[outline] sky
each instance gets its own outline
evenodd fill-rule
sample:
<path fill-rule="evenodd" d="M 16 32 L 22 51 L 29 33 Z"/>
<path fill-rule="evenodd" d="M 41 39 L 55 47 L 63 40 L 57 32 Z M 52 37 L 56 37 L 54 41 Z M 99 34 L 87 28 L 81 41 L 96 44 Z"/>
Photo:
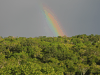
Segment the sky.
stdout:
<path fill-rule="evenodd" d="M 93 34 L 96 35 L 96 34 L 100 35 L 100 4 L 100 0 L 0 0 L 0 36 L 5 37 L 11 36 L 26 37 L 35 37 L 44 36 L 51 37 L 55 36 L 50 30 L 50 29 L 47 24 L 44 16 L 41 11 L 42 10 L 43 10 L 40 5 L 41 3 L 45 4 L 51 9 L 53 14 L 56 16 L 57 20 L 57 21 L 63 29 L 63 31 L 67 37 L 72 37 L 72 36 L 84 34 L 89 35 Z"/>

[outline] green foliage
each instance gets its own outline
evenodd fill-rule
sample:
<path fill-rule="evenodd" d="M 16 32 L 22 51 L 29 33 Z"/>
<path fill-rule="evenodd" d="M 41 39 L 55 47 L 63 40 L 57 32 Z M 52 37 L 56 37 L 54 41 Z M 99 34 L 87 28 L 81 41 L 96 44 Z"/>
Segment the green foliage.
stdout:
<path fill-rule="evenodd" d="M 92 34 L 88 36 L 85 34 L 81 34 L 83 35 L 78 35 L 70 37 L 65 36 L 51 37 L 42 36 L 33 38 L 32 37 L 28 38 L 24 37 L 14 37 L 10 36 L 3 38 L 4 37 L 0 37 L 0 75 L 99 75 L 100 73 L 100 35 L 94 35 Z"/>

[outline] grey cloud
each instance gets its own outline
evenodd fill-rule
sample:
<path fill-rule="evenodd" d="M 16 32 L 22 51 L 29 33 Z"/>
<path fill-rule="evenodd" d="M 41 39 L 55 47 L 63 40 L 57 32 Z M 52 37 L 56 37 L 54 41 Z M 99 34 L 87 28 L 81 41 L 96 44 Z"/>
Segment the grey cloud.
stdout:
<path fill-rule="evenodd" d="M 41 10 L 39 3 L 43 3 L 47 5 L 52 11 L 55 15 L 60 23 L 60 26 L 63 28 L 66 35 L 70 37 L 71 36 L 82 34 L 86 34 L 88 35 L 92 34 L 96 34 L 100 35 L 100 21 L 100 8 L 99 10 L 100 4 L 100 0 L 0 0 L 0 36 L 6 37 L 11 35 L 12 36 L 23 36 L 28 37 L 45 36 L 54 36 L 53 34 L 50 30 L 45 20 L 45 18 L 42 13 Z"/>

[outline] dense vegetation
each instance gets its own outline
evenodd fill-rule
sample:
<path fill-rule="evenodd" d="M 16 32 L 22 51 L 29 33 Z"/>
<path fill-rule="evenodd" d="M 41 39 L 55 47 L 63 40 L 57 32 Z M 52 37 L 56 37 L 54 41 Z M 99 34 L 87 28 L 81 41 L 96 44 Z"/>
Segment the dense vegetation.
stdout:
<path fill-rule="evenodd" d="M 28 38 L 24 37 L 13 37 L 11 36 L 3 38 L 4 37 L 0 37 L 0 75 L 100 75 L 100 35 L 96 35 L 90 34 L 92 35 L 81 34 L 83 35 L 78 35 L 70 37 L 63 36 L 53 37 L 49 37 L 43 36 L 32 38 L 33 37 Z"/>

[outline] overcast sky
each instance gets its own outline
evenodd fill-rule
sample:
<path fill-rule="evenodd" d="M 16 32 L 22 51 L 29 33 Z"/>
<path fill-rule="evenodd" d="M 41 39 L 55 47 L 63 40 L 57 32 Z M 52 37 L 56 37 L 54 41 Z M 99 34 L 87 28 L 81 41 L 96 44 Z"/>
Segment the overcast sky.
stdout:
<path fill-rule="evenodd" d="M 26 37 L 30 37 L 47 36 L 47 37 L 49 36 L 53 37 L 54 36 L 52 32 L 50 30 L 48 26 L 49 25 L 46 25 L 44 18 L 45 18 L 42 13 L 41 10 L 40 4 L 38 3 L 43 3 L 47 5 L 52 11 L 56 16 L 59 21 L 61 26 L 66 34 L 65 35 L 69 37 L 81 34 L 88 34 L 86 35 L 95 34 L 93 35 L 97 34 L 100 35 L 100 0 L 39 0 L 41 1 L 37 0 L 0 0 L 0 36 L 5 37 L 11 36 Z"/>

